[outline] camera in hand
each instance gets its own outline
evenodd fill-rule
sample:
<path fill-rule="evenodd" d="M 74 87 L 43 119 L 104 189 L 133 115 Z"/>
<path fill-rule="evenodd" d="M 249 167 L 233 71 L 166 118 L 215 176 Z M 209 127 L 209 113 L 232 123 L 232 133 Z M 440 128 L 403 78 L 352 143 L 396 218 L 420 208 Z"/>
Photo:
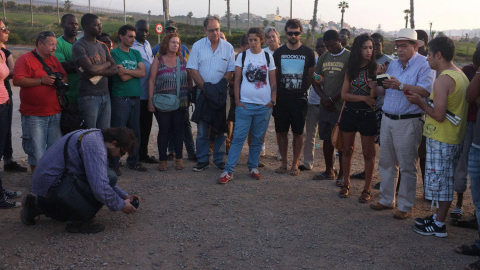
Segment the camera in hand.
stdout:
<path fill-rule="evenodd" d="M 57 94 L 59 95 L 63 95 L 64 94 L 69 90 L 69 86 L 68 84 L 63 82 L 63 76 L 61 73 L 57 72 L 53 73 L 52 75 L 55 77 L 53 85 L 57 90 Z"/>
<path fill-rule="evenodd" d="M 138 209 L 139 205 L 139 201 L 136 199 L 134 199 L 134 200 L 130 202 L 134 207 Z"/>

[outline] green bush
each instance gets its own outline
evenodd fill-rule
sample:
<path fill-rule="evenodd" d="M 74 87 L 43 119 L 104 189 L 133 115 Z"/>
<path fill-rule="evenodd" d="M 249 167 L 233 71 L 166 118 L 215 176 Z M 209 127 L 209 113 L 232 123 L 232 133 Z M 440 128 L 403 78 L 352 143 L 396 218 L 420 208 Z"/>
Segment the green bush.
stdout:
<path fill-rule="evenodd" d="M 23 42 L 17 33 L 10 33 L 9 35 L 8 44 L 12 44 L 14 45 L 18 44 L 22 44 Z"/>

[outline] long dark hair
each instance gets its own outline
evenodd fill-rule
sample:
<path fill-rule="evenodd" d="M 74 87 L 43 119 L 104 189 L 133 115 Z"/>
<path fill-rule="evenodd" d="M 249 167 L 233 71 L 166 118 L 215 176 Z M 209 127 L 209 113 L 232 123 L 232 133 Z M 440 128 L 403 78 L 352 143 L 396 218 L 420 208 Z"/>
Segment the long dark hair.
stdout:
<path fill-rule="evenodd" d="M 350 78 L 352 80 L 358 76 L 361 68 L 362 56 L 361 54 L 363 43 L 369 40 L 372 42 L 373 48 L 371 59 L 367 65 L 367 75 L 374 75 L 376 70 L 376 63 L 375 46 L 372 38 L 367 34 L 362 34 L 355 38 L 352 46 L 348 64 L 348 75 Z"/>

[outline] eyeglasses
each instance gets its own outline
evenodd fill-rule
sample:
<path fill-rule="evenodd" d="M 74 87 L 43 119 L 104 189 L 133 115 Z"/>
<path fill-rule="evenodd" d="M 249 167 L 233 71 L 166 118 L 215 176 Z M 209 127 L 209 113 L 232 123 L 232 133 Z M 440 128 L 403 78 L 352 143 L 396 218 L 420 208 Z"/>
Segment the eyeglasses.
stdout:
<path fill-rule="evenodd" d="M 216 28 L 214 29 L 207 29 L 207 32 L 211 33 L 216 32 L 220 32 L 220 28 Z"/>
<path fill-rule="evenodd" d="M 289 36 L 298 36 L 302 34 L 303 33 L 299 31 L 293 32 L 288 31 L 288 32 L 285 33 Z"/>
<path fill-rule="evenodd" d="M 408 47 L 408 44 L 406 43 L 404 44 L 395 45 L 395 50 L 396 50 L 400 49 L 398 48 L 405 49 Z"/>
<path fill-rule="evenodd" d="M 38 38 L 41 38 L 51 36 L 56 37 L 55 33 L 51 31 L 42 31 L 44 32 L 40 32 L 38 36 Z"/>
<path fill-rule="evenodd" d="M 7 33 L 5 32 L 9 31 L 8 26 L 3 27 L 5 28 L 0 29 L 0 32 Z"/>

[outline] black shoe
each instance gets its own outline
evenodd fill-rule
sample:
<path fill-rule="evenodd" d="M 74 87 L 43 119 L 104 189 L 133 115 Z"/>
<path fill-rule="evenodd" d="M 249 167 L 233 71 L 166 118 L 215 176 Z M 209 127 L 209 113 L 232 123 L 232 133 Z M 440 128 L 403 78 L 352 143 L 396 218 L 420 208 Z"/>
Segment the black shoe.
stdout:
<path fill-rule="evenodd" d="M 67 223 L 66 228 L 67 232 L 74 233 L 80 233 L 91 234 L 100 232 L 104 231 L 105 227 L 104 225 L 100 224 L 95 224 L 91 221 L 86 221 L 88 222 L 81 222 Z"/>
<path fill-rule="evenodd" d="M 0 209 L 9 209 L 19 207 L 22 205 L 20 202 L 11 202 L 6 196 L 2 196 L 4 197 L 0 199 Z"/>
<path fill-rule="evenodd" d="M 372 188 L 378 190 L 380 189 L 380 183 L 382 182 L 379 182 L 375 184 Z"/>
<path fill-rule="evenodd" d="M 428 225 L 434 222 L 433 215 L 429 216 L 425 218 L 416 218 L 415 220 L 415 224 L 420 225 Z"/>
<path fill-rule="evenodd" d="M 6 189 L 5 190 L 4 188 L 3 193 L 6 197 L 10 199 L 13 198 L 17 198 L 21 196 L 23 194 L 19 191 L 14 191 Z"/>
<path fill-rule="evenodd" d="M 174 160 L 175 158 L 175 153 L 170 153 L 167 157 L 168 160 Z"/>
<path fill-rule="evenodd" d="M 20 214 L 22 223 L 28 226 L 36 225 L 35 224 L 36 222 L 35 217 L 39 216 L 42 212 L 37 208 L 36 203 L 36 198 L 33 194 L 29 194 L 24 198 L 23 203 L 23 207 Z"/>
<path fill-rule="evenodd" d="M 444 224 L 442 227 L 438 227 L 435 222 L 432 223 L 424 225 L 414 225 L 414 231 L 422 235 L 424 235 L 428 236 L 433 235 L 439 237 L 447 237 L 446 227 Z"/>
<path fill-rule="evenodd" d="M 350 176 L 350 178 L 361 179 L 365 179 L 365 171 L 362 172 L 356 173 L 355 173 Z"/>
<path fill-rule="evenodd" d="M 158 164 L 159 162 L 159 160 L 154 157 L 156 156 L 152 156 L 148 157 L 147 155 L 147 157 L 142 159 L 141 161 L 140 159 L 140 162 L 152 164 Z"/>
<path fill-rule="evenodd" d="M 196 155 L 188 155 L 188 160 L 193 161 L 198 161 Z"/>
<path fill-rule="evenodd" d="M 27 170 L 27 168 L 20 165 L 17 162 L 13 161 L 9 163 L 4 165 L 4 171 L 17 172 L 26 172 Z"/>
<path fill-rule="evenodd" d="M 208 161 L 206 162 L 199 162 L 193 167 L 193 171 L 199 172 L 205 169 L 208 169 L 209 167 L 209 163 Z"/>
<path fill-rule="evenodd" d="M 221 162 L 214 165 L 220 170 L 223 171 L 225 170 L 225 162 Z"/>
<path fill-rule="evenodd" d="M 297 168 L 301 171 L 307 171 L 312 169 L 308 168 L 304 165 L 301 165 Z"/>

